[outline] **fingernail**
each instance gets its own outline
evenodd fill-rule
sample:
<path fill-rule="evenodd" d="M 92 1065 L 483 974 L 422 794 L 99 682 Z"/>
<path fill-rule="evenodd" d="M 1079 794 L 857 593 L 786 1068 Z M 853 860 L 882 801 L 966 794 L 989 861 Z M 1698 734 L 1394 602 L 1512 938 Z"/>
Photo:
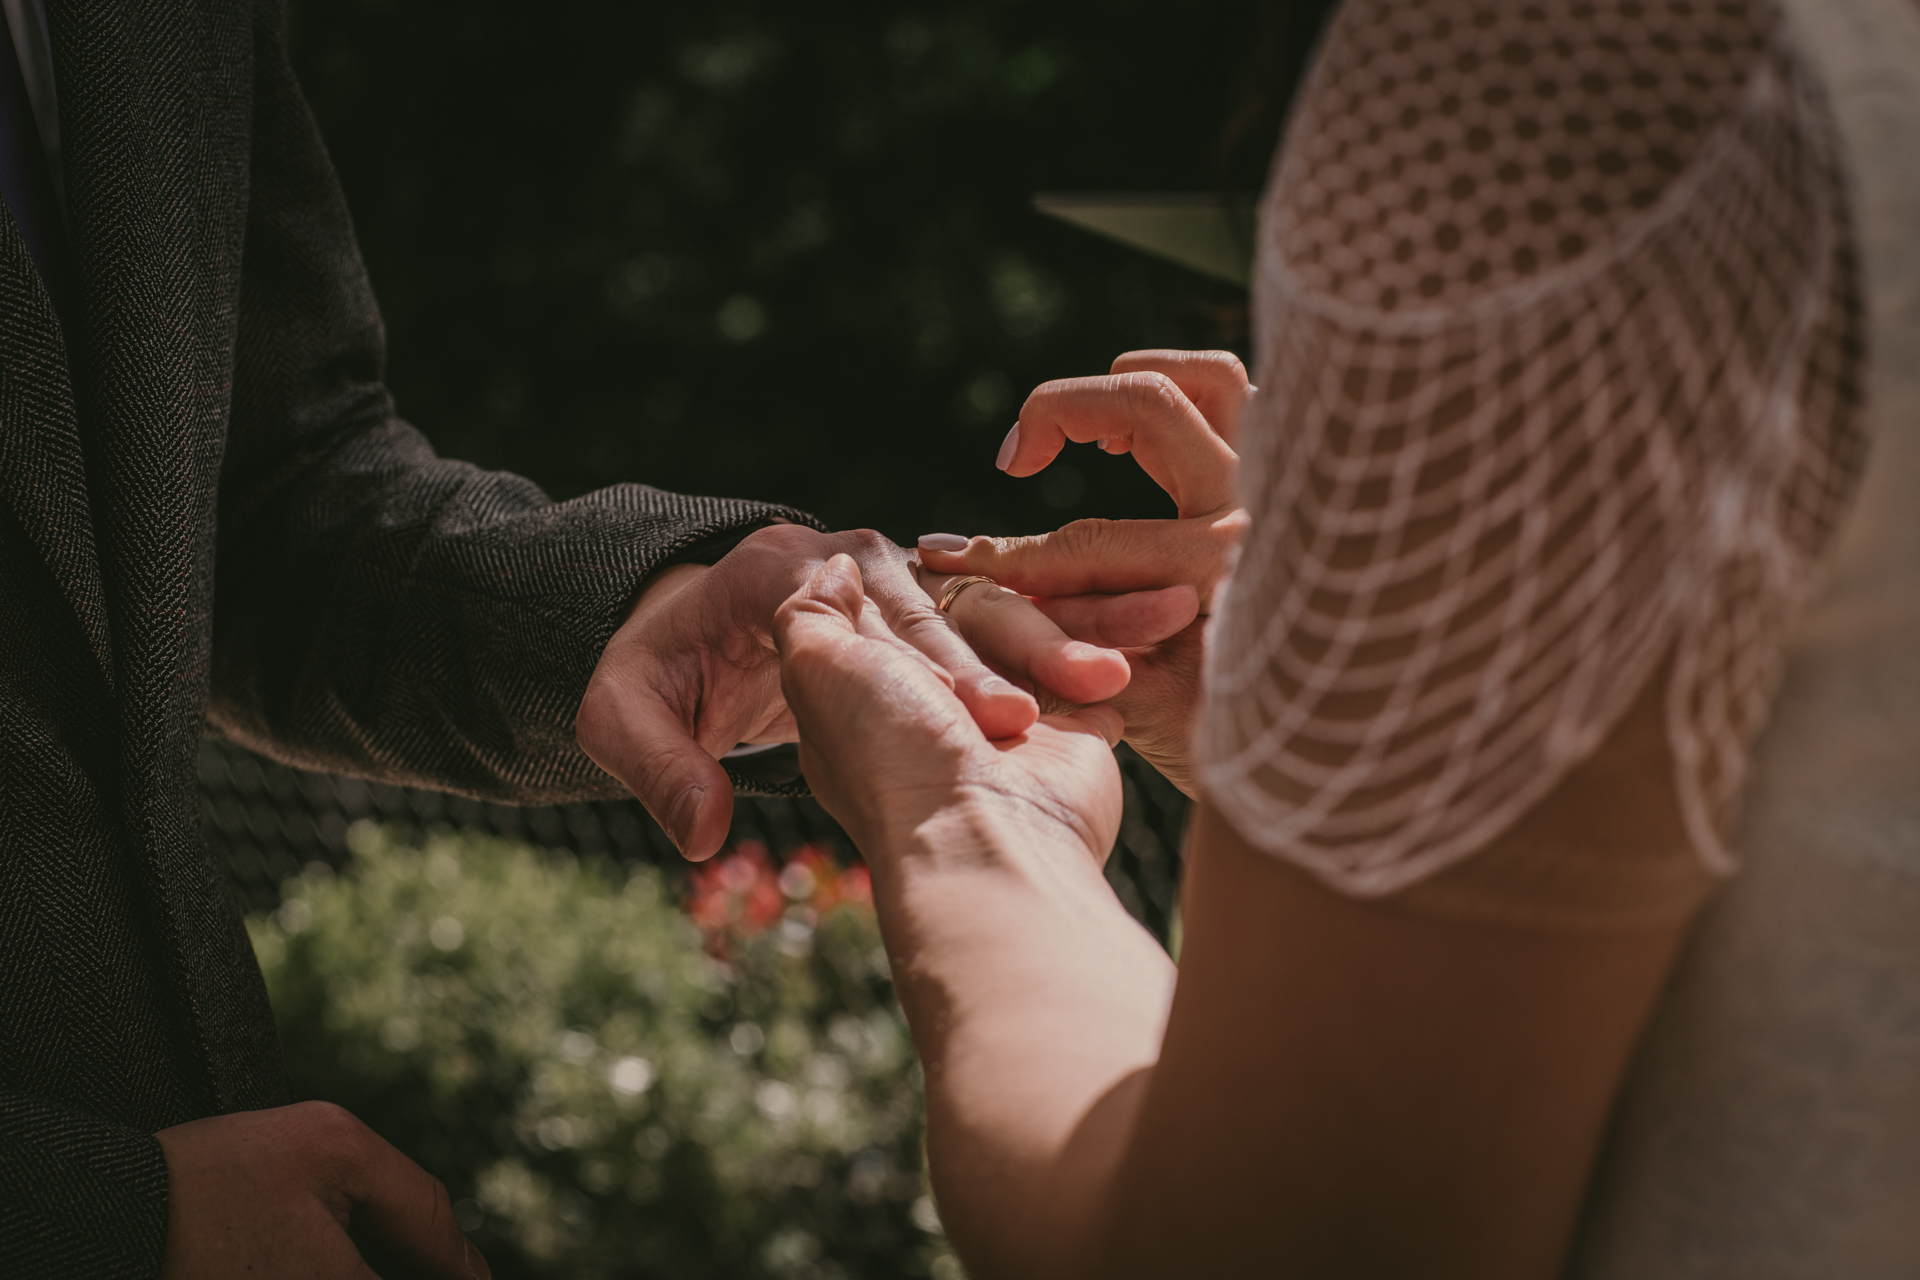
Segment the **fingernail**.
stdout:
<path fill-rule="evenodd" d="M 921 550 L 937 552 L 960 552 L 968 546 L 970 540 L 963 536 L 945 533 L 922 534 L 917 541 L 917 547 Z"/>
<path fill-rule="evenodd" d="M 704 787 L 692 786 L 687 789 L 675 803 L 669 822 L 672 837 L 680 851 L 685 854 L 696 824 L 700 802 L 704 796 Z"/>
<path fill-rule="evenodd" d="M 979 692 L 982 696 L 995 699 L 1015 698 L 1030 704 L 1035 700 L 1033 695 L 1012 682 L 996 676 L 989 676 L 979 685 Z"/>
<path fill-rule="evenodd" d="M 1016 422 L 1003 441 L 995 462 L 996 468 L 1004 471 L 1008 468 L 1017 450 L 1019 439 L 1019 424 Z"/>

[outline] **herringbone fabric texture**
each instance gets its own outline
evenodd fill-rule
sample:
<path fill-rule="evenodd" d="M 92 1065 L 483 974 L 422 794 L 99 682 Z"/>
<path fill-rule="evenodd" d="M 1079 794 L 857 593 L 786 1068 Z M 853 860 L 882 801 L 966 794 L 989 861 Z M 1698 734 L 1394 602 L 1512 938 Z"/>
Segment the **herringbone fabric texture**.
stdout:
<path fill-rule="evenodd" d="M 382 383 L 384 334 L 338 186 L 287 59 L 280 0 L 49 0 L 79 310 L 73 333 L 62 333 L 15 224 L 0 224 L 0 1271 L 41 1276 L 152 1275 L 165 1239 L 165 1168 L 150 1132 L 194 1117 L 284 1102 L 285 1083 L 258 968 L 199 832 L 195 755 L 207 727 L 292 762 L 515 802 L 550 802 L 619 792 L 573 745 L 571 717 L 592 666 L 645 572 L 670 557 L 795 511 L 626 485 L 556 505 L 524 480 L 441 459 L 395 412 Z"/>

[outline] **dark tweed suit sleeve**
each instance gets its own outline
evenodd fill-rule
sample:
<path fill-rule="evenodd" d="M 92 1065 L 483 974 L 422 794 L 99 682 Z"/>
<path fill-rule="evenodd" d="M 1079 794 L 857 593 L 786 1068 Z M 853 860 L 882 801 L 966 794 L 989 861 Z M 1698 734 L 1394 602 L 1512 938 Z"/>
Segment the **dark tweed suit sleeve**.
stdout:
<path fill-rule="evenodd" d="M 8 1275 L 86 1277 L 90 1280 L 147 1279 L 160 1273 L 168 1222 L 168 1173 L 160 1145 L 153 1137 L 41 1099 L 0 1091 L 0 1236 L 5 1243 Z"/>
<path fill-rule="evenodd" d="M 232 425 L 220 490 L 211 717 L 216 729 L 259 750 L 308 766 L 431 785 L 513 802 L 548 802 L 620 791 L 573 744 L 573 715 L 595 661 L 651 567 L 781 517 L 812 524 L 810 516 L 761 503 L 675 495 L 633 483 L 555 504 L 526 480 L 437 457 L 422 435 L 397 417 L 383 382 L 384 334 L 338 183 L 287 59 L 280 5 L 263 3 L 258 19 L 251 194 L 241 275 Z"/>

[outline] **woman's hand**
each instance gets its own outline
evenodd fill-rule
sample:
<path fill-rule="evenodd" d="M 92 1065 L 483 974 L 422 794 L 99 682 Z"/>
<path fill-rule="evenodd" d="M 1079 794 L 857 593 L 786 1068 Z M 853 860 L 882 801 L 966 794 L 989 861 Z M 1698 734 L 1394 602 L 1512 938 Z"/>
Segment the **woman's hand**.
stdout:
<path fill-rule="evenodd" d="M 954 694 L 942 670 L 894 637 L 863 590 L 858 566 L 844 555 L 825 564 L 779 611 L 775 622 L 786 700 L 800 727 L 802 764 L 811 787 L 867 856 L 892 974 L 926 1073 L 927 1144 L 943 1221 L 974 1275 L 1071 1276 L 1098 1229 L 1102 1195 L 1160 1040 L 1176 974 L 1163 950 L 1125 912 L 1099 870 L 1118 829 L 1122 790 L 1110 747 L 1123 728 L 1117 711 L 1101 704 L 1042 718 L 1019 736 L 990 742 Z"/>
<path fill-rule="evenodd" d="M 1141 351 L 1118 357 L 1109 375 L 1045 383 L 1029 397 L 1001 452 L 999 466 L 1016 477 L 1037 474 L 1070 442 L 1096 443 L 1109 453 L 1131 453 L 1177 503 L 1178 519 L 1129 521 L 1083 520 L 1038 537 L 1002 539 L 928 535 L 918 545 L 924 583 L 936 595 L 957 575 L 983 575 L 1029 598 L 1070 638 L 1127 650 L 1133 678 L 1112 703 L 1125 716 L 1127 741 L 1189 795 L 1194 793 L 1189 754 L 1199 687 L 1201 636 L 1213 594 L 1247 522 L 1235 496 L 1237 457 L 1231 445 L 1253 389 L 1238 358 L 1227 352 Z M 992 593 L 975 587 L 957 597 L 951 613 L 964 636 L 979 628 L 995 602 Z"/>
<path fill-rule="evenodd" d="M 955 694 L 951 676 L 893 634 L 865 594 L 860 569 L 850 557 L 840 554 L 821 566 L 779 610 L 773 623 L 786 699 L 799 725 L 802 767 L 814 791 L 884 875 L 887 856 L 913 846 L 926 823 L 965 811 L 1042 827 L 1083 847 L 1096 865 L 1105 861 L 1118 828 L 1121 792 L 1110 748 L 1121 736 L 1122 717 L 1108 705 L 1088 706 L 1068 715 L 1049 715 L 1013 737 L 991 742 Z"/>

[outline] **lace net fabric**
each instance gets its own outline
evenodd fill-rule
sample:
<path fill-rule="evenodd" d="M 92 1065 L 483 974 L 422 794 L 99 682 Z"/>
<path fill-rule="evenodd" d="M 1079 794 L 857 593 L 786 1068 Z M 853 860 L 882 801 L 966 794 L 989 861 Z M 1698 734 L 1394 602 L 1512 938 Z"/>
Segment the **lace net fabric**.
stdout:
<path fill-rule="evenodd" d="M 1670 654 L 1665 720 L 1691 845 L 1710 867 L 1729 868 L 1722 832 L 1776 680 L 1784 634 L 1854 489 L 1865 448 L 1857 407 L 1862 340 L 1843 189 L 1823 104 L 1766 3 L 1351 0 L 1334 17 L 1291 124 L 1263 207 L 1256 293 L 1256 399 L 1242 428 L 1242 483 L 1252 525 L 1212 623 L 1199 753 L 1208 794 L 1247 839 L 1357 896 L 1393 893 L 1483 848 L 1594 750 Z"/>

